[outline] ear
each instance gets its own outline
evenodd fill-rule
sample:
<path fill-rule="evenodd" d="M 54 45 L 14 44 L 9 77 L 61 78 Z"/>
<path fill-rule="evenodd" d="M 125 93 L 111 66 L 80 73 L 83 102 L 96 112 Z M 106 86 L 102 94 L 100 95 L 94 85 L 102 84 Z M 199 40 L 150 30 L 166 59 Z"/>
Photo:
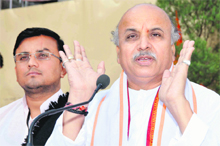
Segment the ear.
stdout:
<path fill-rule="evenodd" d="M 66 74 L 67 73 L 65 68 L 63 66 L 61 62 L 61 78 L 65 78 L 64 77 Z"/>
<path fill-rule="evenodd" d="M 174 43 L 171 47 L 172 55 L 172 60 L 175 61 L 175 54 L 176 48 L 175 50 L 175 46 Z"/>
<path fill-rule="evenodd" d="M 118 45 L 116 48 L 117 56 L 117 61 L 119 65 L 120 63 L 119 57 L 120 51 L 120 49 Z"/>

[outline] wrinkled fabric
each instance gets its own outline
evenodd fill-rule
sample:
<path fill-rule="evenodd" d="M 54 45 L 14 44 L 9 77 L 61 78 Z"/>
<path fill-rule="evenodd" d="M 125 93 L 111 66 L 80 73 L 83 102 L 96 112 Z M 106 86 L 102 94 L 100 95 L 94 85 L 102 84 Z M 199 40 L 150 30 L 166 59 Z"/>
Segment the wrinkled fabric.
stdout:
<path fill-rule="evenodd" d="M 190 104 L 192 111 L 193 107 L 192 90 L 191 85 L 192 85 L 196 95 L 197 103 L 197 114 L 194 112 L 183 134 L 181 132 L 175 120 L 167 108 L 166 108 L 164 125 L 161 142 L 161 145 L 180 146 L 178 145 L 189 146 L 197 146 L 201 145 L 205 146 L 207 145 L 218 146 L 220 139 L 220 128 L 219 124 L 220 120 L 220 98 L 218 94 L 202 86 L 201 86 L 188 80 L 186 82 L 185 95 Z M 119 78 L 109 90 L 103 91 L 98 93 L 90 104 L 88 109 L 89 113 L 85 119 L 84 124 L 80 132 L 75 141 L 70 140 L 62 134 L 62 116 L 58 119 L 53 132 L 46 145 L 55 145 L 53 144 L 61 145 L 80 146 L 84 145 L 89 146 L 91 142 L 92 132 L 96 111 L 99 104 L 102 98 L 106 97 L 101 106 L 98 119 L 95 135 L 94 146 L 115 146 L 119 144 L 119 94 Z M 146 145 L 146 138 L 148 122 L 154 98 L 156 94 L 158 87 L 154 89 L 146 91 L 143 90 L 135 91 L 129 88 L 131 108 L 131 115 L 130 136 L 127 140 L 128 109 L 127 98 L 127 78 L 125 73 L 124 75 L 124 93 L 123 104 L 124 108 L 123 123 L 123 146 L 129 146 L 138 145 L 142 146 Z M 156 122 L 153 145 L 156 146 L 163 103 L 159 100 Z"/>
<path fill-rule="evenodd" d="M 27 122 L 26 122 L 29 110 L 27 105 L 25 95 L 24 97 L 13 102 L 1 108 L 0 109 L 0 145 L 5 146 L 18 146 L 22 144 L 28 133 L 28 131 Z M 42 113 L 46 111 L 44 110 L 47 110 L 51 101 L 57 101 L 58 97 L 64 93 L 60 89 L 59 91 L 45 101 L 40 107 L 41 114 Z M 34 119 L 31 119 L 31 116 L 28 123 L 29 127 L 31 123 Z"/>

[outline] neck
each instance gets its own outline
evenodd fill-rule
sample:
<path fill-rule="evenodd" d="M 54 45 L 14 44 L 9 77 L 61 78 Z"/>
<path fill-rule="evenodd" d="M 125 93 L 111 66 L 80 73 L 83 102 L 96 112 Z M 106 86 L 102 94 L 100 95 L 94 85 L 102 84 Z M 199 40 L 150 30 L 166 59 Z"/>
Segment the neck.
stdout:
<path fill-rule="evenodd" d="M 137 90 L 143 89 L 144 90 L 148 90 L 158 87 L 160 84 L 161 86 L 162 78 L 163 77 L 149 78 L 132 78 L 128 77 L 128 87 L 132 89 Z"/>
<path fill-rule="evenodd" d="M 56 92 L 44 93 L 31 94 L 27 92 L 25 92 L 27 104 L 30 110 L 31 116 L 30 114 L 31 118 L 34 118 L 40 114 L 41 114 L 40 107 L 45 101 L 57 92 L 58 92 L 57 90 Z"/>

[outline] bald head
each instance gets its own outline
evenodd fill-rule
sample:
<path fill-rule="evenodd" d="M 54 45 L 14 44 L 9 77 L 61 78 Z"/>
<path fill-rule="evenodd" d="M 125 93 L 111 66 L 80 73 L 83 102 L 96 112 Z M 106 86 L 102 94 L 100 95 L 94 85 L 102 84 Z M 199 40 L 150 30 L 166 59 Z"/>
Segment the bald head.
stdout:
<path fill-rule="evenodd" d="M 167 27 L 170 34 L 171 40 L 171 45 L 175 43 L 179 38 L 179 36 L 178 32 L 176 28 L 169 17 L 164 10 L 154 5 L 150 4 L 138 4 L 126 11 L 124 15 L 122 17 L 117 26 L 115 31 L 112 32 L 113 38 L 112 40 L 116 46 L 119 46 L 119 35 L 121 31 L 121 28 L 126 25 L 126 23 L 130 22 L 139 23 L 143 23 L 141 22 L 146 21 L 149 23 L 154 23 L 153 20 L 158 21 L 156 22 L 164 23 Z M 156 18 L 158 19 L 155 19 Z"/>
<path fill-rule="evenodd" d="M 169 17 L 166 13 L 165 11 L 158 7 L 154 5 L 150 4 L 139 4 L 127 10 L 123 16 L 122 17 L 119 23 L 119 26 L 121 22 L 128 17 L 130 17 L 134 16 L 138 19 L 143 19 L 147 16 L 150 16 L 155 17 L 157 15 L 158 15 L 165 20 L 169 21 Z M 154 16 L 152 16 L 153 13 Z"/>

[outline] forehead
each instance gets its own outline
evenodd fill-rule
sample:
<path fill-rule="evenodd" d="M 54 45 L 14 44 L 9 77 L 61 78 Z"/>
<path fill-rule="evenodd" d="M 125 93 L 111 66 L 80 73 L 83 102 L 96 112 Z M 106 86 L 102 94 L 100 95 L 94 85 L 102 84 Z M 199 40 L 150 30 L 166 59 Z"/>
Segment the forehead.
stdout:
<path fill-rule="evenodd" d="M 57 41 L 53 38 L 48 36 L 40 35 L 41 36 L 36 36 L 24 39 L 19 46 L 16 51 L 16 53 L 25 52 L 35 52 L 41 50 L 43 50 L 45 48 L 49 50 L 50 52 L 54 52 L 58 51 Z"/>
<path fill-rule="evenodd" d="M 124 31 L 129 28 L 133 28 L 138 30 L 144 28 L 150 30 L 158 27 L 165 31 L 170 32 L 171 32 L 171 24 L 170 20 L 168 16 L 163 10 L 158 7 L 151 5 L 140 5 L 136 6 L 127 11 L 122 18 L 119 24 L 119 33 Z"/>

